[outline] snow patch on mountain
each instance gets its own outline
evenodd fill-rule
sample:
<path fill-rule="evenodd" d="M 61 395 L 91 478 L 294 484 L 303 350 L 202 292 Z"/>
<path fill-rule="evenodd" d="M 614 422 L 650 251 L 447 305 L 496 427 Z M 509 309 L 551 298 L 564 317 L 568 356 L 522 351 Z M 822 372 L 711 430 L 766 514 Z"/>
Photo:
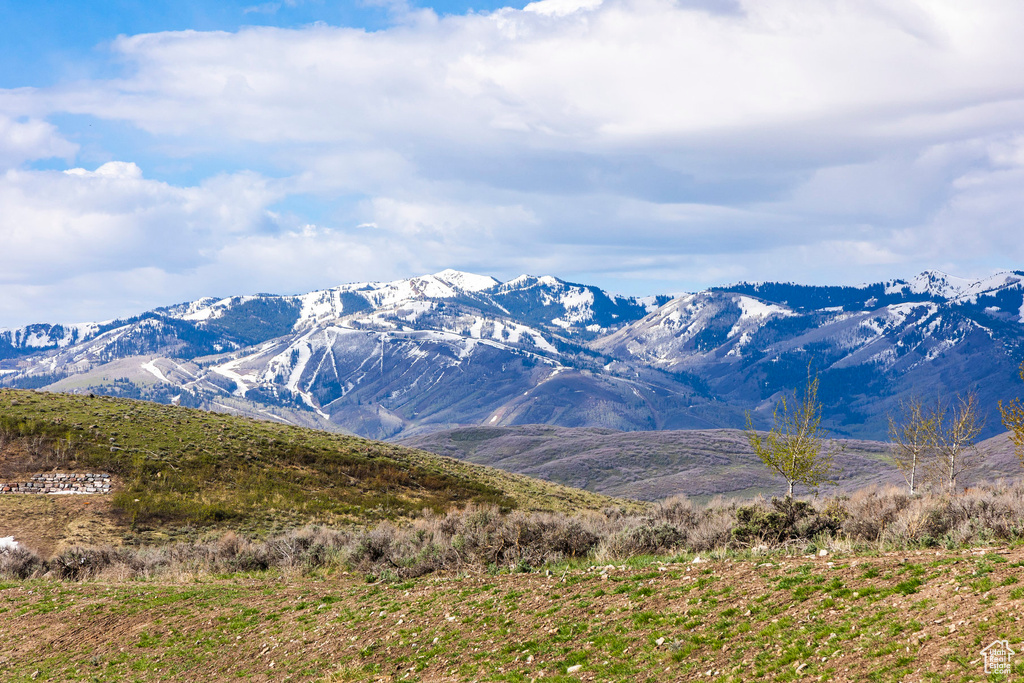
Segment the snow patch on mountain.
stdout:
<path fill-rule="evenodd" d="M 527 274 L 523 274 L 499 285 L 498 291 L 503 293 L 506 292 L 525 288 L 536 285 L 536 278 Z"/>
<path fill-rule="evenodd" d="M 1014 272 L 1003 271 L 978 280 L 974 280 L 952 276 L 942 272 L 933 270 L 923 272 L 909 281 L 895 280 L 885 283 L 885 295 L 892 295 L 906 293 L 920 295 L 925 295 L 950 301 L 977 303 L 978 297 L 1010 287 L 1020 287 L 1024 281 L 1024 277 Z"/>
<path fill-rule="evenodd" d="M 744 331 L 751 323 L 758 324 L 773 316 L 784 317 L 791 317 L 797 314 L 787 308 L 775 304 L 771 304 L 746 296 L 740 296 L 734 299 L 741 312 L 740 317 L 727 334 L 727 338 L 732 338 Z M 751 338 L 748 333 L 745 341 L 741 337 L 740 346 Z"/>
<path fill-rule="evenodd" d="M 438 279 L 447 283 L 458 289 L 470 292 L 475 292 L 484 291 L 492 288 L 500 284 L 496 278 L 459 271 L 452 269 L 447 269 L 433 275 Z"/>
<path fill-rule="evenodd" d="M 884 334 L 885 328 L 881 319 L 877 317 L 873 317 L 864 320 L 860 323 L 860 327 L 869 330 L 872 336 L 880 336 Z"/>
<path fill-rule="evenodd" d="M 538 287 L 558 288 L 566 283 L 552 276 L 535 276 L 523 274 L 500 285 L 497 291 L 501 293 Z"/>
<path fill-rule="evenodd" d="M 447 299 L 457 297 L 459 288 L 434 275 L 425 275 L 409 279 L 386 282 L 366 282 L 349 284 L 326 290 L 315 291 L 296 297 L 301 305 L 299 317 L 300 322 L 321 321 L 346 317 L 357 311 L 346 311 L 344 298 L 353 296 L 363 299 L 369 308 L 377 311 L 394 309 L 431 299 Z M 489 279 L 451 271 L 442 271 L 442 275 L 458 279 L 454 274 L 462 275 L 469 287 L 481 287 Z M 463 291 L 478 291 L 466 289 Z"/>
<path fill-rule="evenodd" d="M 594 316 L 593 305 L 595 300 L 594 293 L 589 289 L 582 287 L 570 287 L 555 300 L 562 306 L 565 312 L 560 316 L 550 321 L 555 325 L 567 329 L 591 320 Z"/>
<path fill-rule="evenodd" d="M 971 280 L 948 275 L 940 271 L 925 271 L 908 281 L 900 280 L 888 281 L 885 286 L 885 295 L 892 295 L 907 292 L 914 294 L 926 294 L 937 298 L 952 299 L 959 297 L 972 284 Z"/>
<path fill-rule="evenodd" d="M 557 354 L 557 349 L 542 336 L 538 333 L 534 332 L 531 336 L 533 344 L 539 349 L 545 352 L 553 355 Z"/>
<path fill-rule="evenodd" d="M 1001 272 L 970 283 L 959 295 L 958 301 L 963 302 L 977 303 L 978 297 L 1009 288 L 1021 288 L 1024 283 L 1024 277 L 1016 273 L 1010 272 Z"/>
<path fill-rule="evenodd" d="M 643 307 L 647 313 L 652 313 L 659 308 L 658 300 L 658 296 L 654 295 L 648 296 L 636 297 L 637 303 Z"/>
<path fill-rule="evenodd" d="M 244 397 L 248 389 L 247 381 L 252 381 L 251 378 L 245 377 L 235 371 L 234 367 L 241 359 L 228 364 L 213 367 L 212 371 L 217 374 L 229 379 L 235 382 L 236 388 L 232 393 L 237 396 Z"/>
<path fill-rule="evenodd" d="M 34 349 L 57 348 L 62 349 L 87 340 L 99 331 L 101 323 L 78 323 L 64 325 L 34 324 L 18 328 L 12 328 L 0 329 L 0 340 L 5 340 L 16 348 Z"/>
<path fill-rule="evenodd" d="M 152 359 L 145 363 L 141 364 L 141 368 L 156 377 L 159 381 L 170 384 L 172 383 L 155 364 L 155 359 Z"/>
<path fill-rule="evenodd" d="M 368 291 L 357 292 L 365 298 L 376 308 L 393 308 L 411 301 L 427 299 L 440 299 L 453 298 L 458 294 L 455 288 L 432 275 L 427 275 L 404 280 L 400 280 L 387 283 L 370 283 Z"/>
<path fill-rule="evenodd" d="M 895 327 L 903 325 L 912 314 L 920 309 L 925 309 L 926 313 L 920 318 L 925 319 L 939 310 L 936 304 L 928 302 L 909 302 L 907 303 L 897 304 L 886 307 L 888 315 L 887 328 Z"/>
<path fill-rule="evenodd" d="M 196 301 L 185 304 L 180 307 L 174 307 L 167 309 L 170 316 L 191 321 L 205 321 L 216 317 L 220 317 L 229 304 L 231 299 L 222 299 L 218 300 L 211 297 L 207 297 Z"/>

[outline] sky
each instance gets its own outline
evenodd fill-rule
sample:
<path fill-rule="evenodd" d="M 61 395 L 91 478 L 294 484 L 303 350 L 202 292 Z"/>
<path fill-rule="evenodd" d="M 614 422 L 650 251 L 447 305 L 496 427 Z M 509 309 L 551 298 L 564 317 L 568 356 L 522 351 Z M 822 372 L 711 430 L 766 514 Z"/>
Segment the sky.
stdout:
<path fill-rule="evenodd" d="M 262 292 L 298 293 L 354 281 L 395 279 L 453 268 L 509 279 L 522 273 L 552 275 L 626 294 L 684 292 L 745 280 L 777 280 L 816 284 L 854 284 L 911 276 L 929 268 L 968 278 L 1024 267 L 1024 3 L 1014 0 L 550 0 L 515 4 L 487 1 L 178 0 L 0 1 L 0 326 L 109 319 L 195 298 Z"/>

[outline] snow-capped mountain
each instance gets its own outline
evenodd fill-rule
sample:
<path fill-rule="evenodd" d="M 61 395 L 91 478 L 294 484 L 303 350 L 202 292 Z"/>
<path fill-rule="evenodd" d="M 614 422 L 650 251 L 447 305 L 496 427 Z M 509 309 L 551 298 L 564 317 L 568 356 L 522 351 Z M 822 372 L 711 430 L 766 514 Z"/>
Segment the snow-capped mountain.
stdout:
<path fill-rule="evenodd" d="M 0 331 L 0 383 L 13 386 L 110 393 L 195 405 L 379 437 L 402 436 L 458 424 L 500 425 L 534 423 L 638 429 L 740 426 L 745 409 L 764 421 L 777 393 L 802 385 L 809 368 L 820 374 L 829 425 L 839 433 L 883 437 L 885 412 L 904 394 L 978 390 L 988 405 L 1015 394 L 1015 369 L 1024 351 L 1024 273 L 1002 273 L 976 282 L 929 271 L 911 279 L 849 287 L 812 287 L 781 283 L 748 283 L 675 297 L 620 297 L 595 287 L 524 275 L 502 283 L 489 276 L 447 270 L 406 280 L 349 284 L 296 296 L 259 295 L 201 299 L 144 313 L 131 319 L 69 326 L 43 325 Z"/>
<path fill-rule="evenodd" d="M 582 344 L 643 316 L 669 297 L 639 299 L 610 295 L 597 288 L 567 283 L 552 277 L 521 276 L 503 284 L 490 277 L 448 270 L 435 274 L 384 283 L 356 283 L 296 296 L 261 295 L 203 299 L 158 309 L 127 320 L 80 328 L 71 344 L 66 332 L 45 337 L 28 329 L 9 331 L 0 370 L 0 381 L 15 386 L 98 391 L 204 406 L 381 437 L 427 425 L 560 419 L 586 423 L 600 413 L 600 420 L 625 428 L 654 427 L 649 415 L 632 415 L 639 393 L 630 383 L 601 370 L 599 359 Z M 596 403 L 567 404 L 564 394 L 591 393 Z"/>
<path fill-rule="evenodd" d="M 928 271 L 909 281 L 899 280 L 856 287 L 811 287 L 778 283 L 744 284 L 677 298 L 646 317 L 594 341 L 593 349 L 625 361 L 674 372 L 689 372 L 702 378 L 718 399 L 768 412 L 778 392 L 800 386 L 809 369 L 819 374 L 832 425 L 846 434 L 875 438 L 884 437 L 885 416 L 902 396 L 915 393 L 928 397 L 968 390 L 979 391 L 983 404 L 991 407 L 990 429 L 998 431 L 995 407 L 997 400 L 1017 395 L 1016 368 L 1024 353 L 1024 273 L 1002 273 L 976 282 Z"/>

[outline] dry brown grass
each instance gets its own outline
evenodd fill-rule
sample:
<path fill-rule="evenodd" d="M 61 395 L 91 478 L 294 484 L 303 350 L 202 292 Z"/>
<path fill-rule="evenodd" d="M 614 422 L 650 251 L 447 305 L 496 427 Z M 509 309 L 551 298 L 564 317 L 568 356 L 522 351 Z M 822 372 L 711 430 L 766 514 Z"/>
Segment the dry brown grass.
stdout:
<path fill-rule="evenodd" d="M 457 571 L 469 568 L 515 571 L 575 560 L 622 561 L 635 556 L 730 551 L 769 553 L 776 549 L 887 550 L 935 547 L 951 548 L 1024 539 L 1024 482 L 981 485 L 958 495 L 929 494 L 913 497 L 894 487 L 866 488 L 850 496 L 791 501 L 761 498 L 746 503 L 718 500 L 702 506 L 682 497 L 671 498 L 639 515 L 616 508 L 578 514 L 507 512 L 493 506 L 470 505 L 441 515 L 425 510 L 422 516 L 404 524 L 385 522 L 361 531 L 308 527 L 259 540 L 230 533 L 197 541 L 137 548 L 71 548 L 46 561 L 25 549 L 0 550 L 0 576 L 15 578 L 48 575 L 59 579 L 78 580 L 96 577 L 139 578 L 276 570 L 306 572 L 327 568 L 346 568 L 377 577 L 410 578 L 438 571 Z"/>

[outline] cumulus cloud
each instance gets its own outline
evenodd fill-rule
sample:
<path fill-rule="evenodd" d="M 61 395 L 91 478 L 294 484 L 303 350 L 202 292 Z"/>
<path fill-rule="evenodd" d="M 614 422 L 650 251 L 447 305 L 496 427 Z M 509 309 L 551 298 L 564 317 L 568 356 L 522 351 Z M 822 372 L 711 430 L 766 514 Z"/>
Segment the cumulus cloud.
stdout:
<path fill-rule="evenodd" d="M 227 241 L 258 232 L 270 220 L 265 207 L 278 197 L 267 181 L 250 173 L 212 178 L 196 187 L 178 187 L 144 178 L 141 169 L 131 162 L 109 162 L 92 171 L 80 168 L 60 171 L 10 170 L 0 177 L 0 239 L 6 247 L 0 253 L 0 283 L 37 285 L 90 273 L 156 267 L 169 272 L 187 270 L 209 260 L 211 254 Z"/>
<path fill-rule="evenodd" d="M 255 27 L 232 32 L 167 32 L 118 38 L 111 48 L 127 69 L 120 78 L 74 82 L 43 89 L 1 90 L 0 163 L 10 169 L 0 182 L 0 200 L 13 207 L 0 221 L 22 258 L 1 264 L 8 284 L 42 286 L 61 269 L 77 276 L 155 268 L 182 294 L 195 284 L 286 291 L 355 279 L 400 276 L 454 265 L 504 275 L 543 270 L 630 290 L 691 288 L 739 278 L 852 282 L 942 265 L 965 274 L 1016 265 L 1024 255 L 1018 236 L 1024 211 L 1024 103 L 1019 74 L 1024 72 L 1024 6 L 1014 0 L 822 0 L 539 0 L 523 8 L 444 16 L 392 2 L 394 25 L 379 31 L 317 25 L 294 29 Z M 90 116 L 143 130 L 165 149 L 183 148 L 228 170 L 259 157 L 265 173 L 226 172 L 183 187 L 148 179 L 129 160 L 86 172 L 25 171 L 25 162 L 49 156 L 72 157 L 76 150 L 45 117 L 64 113 Z M 333 208 L 316 220 L 280 213 L 275 202 L 308 196 Z M 15 233 L 25 225 L 44 240 L 59 241 L 51 264 L 37 240 Z"/>
<path fill-rule="evenodd" d="M 1018 43 L 1024 8 L 1010 0 L 981 0 L 968 6 L 954 2 L 861 2 L 770 0 L 744 3 L 739 13 L 719 14 L 665 0 L 541 0 L 524 9 L 439 18 L 426 11 L 413 23 L 374 33 L 319 25 L 299 30 L 248 28 L 235 33 L 163 33 L 121 38 L 113 47 L 137 67 L 128 78 L 64 90 L 56 98 L 62 107 L 130 121 L 154 132 L 179 133 L 206 128 L 256 142 L 307 141 L 348 144 L 400 135 L 426 146 L 432 141 L 474 147 L 482 142 L 503 145 L 505 134 L 528 134 L 538 148 L 587 150 L 629 144 L 642 148 L 668 143 L 698 149 L 723 147 L 725 135 L 766 148 L 780 132 L 821 143 L 826 133 L 839 136 L 832 153 L 850 139 L 887 138 L 911 120 L 922 138 L 1003 121 L 1007 113 L 1016 118 L 1022 105 L 1016 74 L 1024 62 Z M 984 109 L 1013 102 L 1015 113 Z M 956 114 L 975 109 L 965 121 Z"/>
<path fill-rule="evenodd" d="M 72 159 L 78 149 L 76 145 L 64 139 L 53 125 L 35 118 L 19 121 L 0 114 L 0 170 L 15 168 L 28 161 L 52 158 Z"/>

